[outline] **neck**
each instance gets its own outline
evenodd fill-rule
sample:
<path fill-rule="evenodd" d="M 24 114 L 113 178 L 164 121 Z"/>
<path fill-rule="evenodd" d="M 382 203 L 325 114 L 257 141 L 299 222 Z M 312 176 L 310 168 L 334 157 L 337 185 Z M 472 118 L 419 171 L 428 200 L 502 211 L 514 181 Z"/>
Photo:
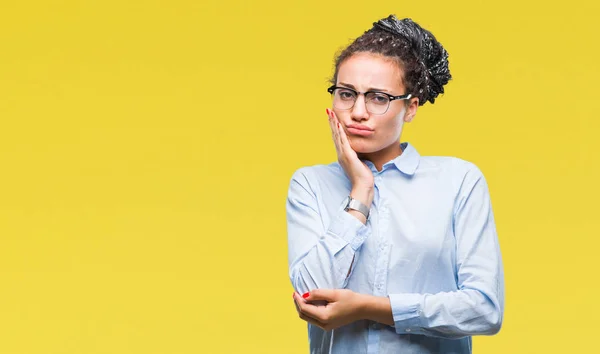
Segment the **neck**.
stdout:
<path fill-rule="evenodd" d="M 369 153 L 362 153 L 357 155 L 361 159 L 371 161 L 376 167 L 377 171 L 381 171 L 384 164 L 394 159 L 402 154 L 402 150 L 399 142 L 397 142 L 381 150 L 375 152 Z"/>

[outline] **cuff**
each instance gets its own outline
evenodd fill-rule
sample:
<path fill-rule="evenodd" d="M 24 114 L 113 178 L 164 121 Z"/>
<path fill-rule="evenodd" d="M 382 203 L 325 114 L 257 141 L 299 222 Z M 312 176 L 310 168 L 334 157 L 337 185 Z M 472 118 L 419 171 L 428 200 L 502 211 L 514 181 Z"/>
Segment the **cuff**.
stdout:
<path fill-rule="evenodd" d="M 340 210 L 338 215 L 332 222 L 327 232 L 344 240 L 351 246 L 354 251 L 357 251 L 371 233 L 370 229 L 354 216 L 343 210 Z"/>
<path fill-rule="evenodd" d="M 388 294 L 390 301 L 395 328 L 396 333 L 401 334 L 420 334 L 422 327 L 422 318 L 421 320 L 423 295 L 421 294 L 412 294 L 409 293 L 405 294 Z"/>

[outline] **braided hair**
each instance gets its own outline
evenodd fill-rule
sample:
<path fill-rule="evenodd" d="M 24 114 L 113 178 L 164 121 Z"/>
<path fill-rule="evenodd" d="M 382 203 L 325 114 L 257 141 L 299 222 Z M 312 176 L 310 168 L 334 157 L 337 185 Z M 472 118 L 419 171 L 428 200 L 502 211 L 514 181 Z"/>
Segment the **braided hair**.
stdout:
<path fill-rule="evenodd" d="M 364 32 L 361 36 L 357 38 L 335 58 L 335 71 L 331 83 L 336 84 L 340 65 L 347 59 L 356 53 L 365 52 L 377 54 L 393 59 L 400 65 L 404 72 L 403 83 L 409 93 L 419 98 L 419 106 L 428 101 L 433 104 L 440 93 L 444 93 L 444 85 L 448 83 L 451 77 L 448 65 L 448 53 L 430 32 L 408 18 L 398 20 L 393 14 L 374 23 L 372 28 Z"/>

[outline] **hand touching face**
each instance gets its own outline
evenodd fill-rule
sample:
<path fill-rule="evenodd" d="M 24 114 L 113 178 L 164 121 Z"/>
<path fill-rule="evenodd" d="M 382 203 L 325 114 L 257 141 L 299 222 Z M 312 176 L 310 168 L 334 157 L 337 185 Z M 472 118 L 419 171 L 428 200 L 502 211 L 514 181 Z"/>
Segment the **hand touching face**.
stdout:
<path fill-rule="evenodd" d="M 355 152 L 368 154 L 379 151 L 396 144 L 400 138 L 404 122 L 409 122 L 414 118 L 418 105 L 418 98 L 412 98 L 408 101 L 402 100 L 395 100 L 390 102 L 388 110 L 384 114 L 376 115 L 369 112 L 363 95 L 359 95 L 353 107 L 347 110 L 333 109 L 344 130 L 347 134 L 350 145 Z M 403 72 L 396 62 L 381 56 L 367 53 L 358 53 L 347 59 L 340 65 L 337 77 L 337 86 L 347 87 L 360 92 L 373 91 L 384 92 L 394 96 L 403 95 L 406 91 L 402 83 Z M 366 131 L 370 131 L 367 135 Z"/>

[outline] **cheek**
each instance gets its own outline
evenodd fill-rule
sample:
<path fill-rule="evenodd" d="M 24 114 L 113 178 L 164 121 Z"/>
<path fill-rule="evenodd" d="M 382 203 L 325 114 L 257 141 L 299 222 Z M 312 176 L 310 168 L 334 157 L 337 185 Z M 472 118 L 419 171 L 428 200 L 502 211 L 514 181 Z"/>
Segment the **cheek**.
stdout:
<path fill-rule="evenodd" d="M 391 139 L 392 138 L 397 138 L 400 133 L 401 133 L 403 125 L 403 121 L 401 117 L 399 116 L 395 116 L 397 117 L 392 117 L 385 121 L 385 123 L 382 127 L 382 133 L 387 137 Z"/>
<path fill-rule="evenodd" d="M 339 121 L 346 122 L 350 121 L 352 120 L 350 116 L 350 110 L 338 110 L 334 108 L 332 109 Z"/>

